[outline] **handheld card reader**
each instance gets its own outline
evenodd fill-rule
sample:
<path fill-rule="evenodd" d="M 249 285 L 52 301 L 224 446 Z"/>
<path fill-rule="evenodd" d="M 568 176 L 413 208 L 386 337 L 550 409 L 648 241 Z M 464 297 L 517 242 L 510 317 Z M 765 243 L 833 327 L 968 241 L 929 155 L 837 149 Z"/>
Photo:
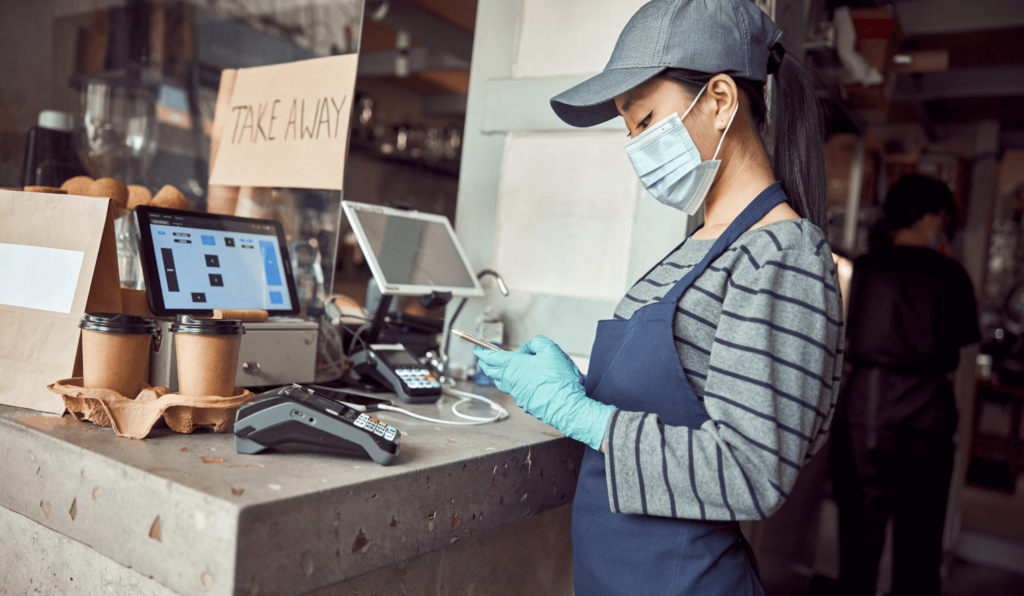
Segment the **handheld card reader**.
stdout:
<path fill-rule="evenodd" d="M 374 344 L 368 349 L 360 351 L 351 356 L 350 363 L 352 370 L 360 376 L 369 376 L 394 391 L 398 398 L 405 403 L 432 403 L 438 400 L 441 394 L 441 385 L 428 369 L 424 366 L 400 344 Z"/>
<path fill-rule="evenodd" d="M 395 462 L 400 451 L 401 434 L 396 428 L 358 411 L 311 389 L 295 384 L 264 393 L 239 408 L 235 423 L 236 451 L 240 454 L 254 454 L 283 444 L 294 443 L 329 448 L 345 454 L 369 455 L 379 465 L 389 465 Z"/>

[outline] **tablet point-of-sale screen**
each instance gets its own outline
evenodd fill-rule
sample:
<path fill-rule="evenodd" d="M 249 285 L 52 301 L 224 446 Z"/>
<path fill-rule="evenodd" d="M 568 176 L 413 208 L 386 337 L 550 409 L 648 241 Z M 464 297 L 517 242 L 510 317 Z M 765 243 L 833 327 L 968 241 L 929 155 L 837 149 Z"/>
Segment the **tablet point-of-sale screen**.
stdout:
<path fill-rule="evenodd" d="M 281 251 L 275 229 L 272 225 L 210 220 L 197 217 L 152 215 L 150 228 L 165 309 L 225 309 L 289 310 L 292 306 L 285 278 Z"/>

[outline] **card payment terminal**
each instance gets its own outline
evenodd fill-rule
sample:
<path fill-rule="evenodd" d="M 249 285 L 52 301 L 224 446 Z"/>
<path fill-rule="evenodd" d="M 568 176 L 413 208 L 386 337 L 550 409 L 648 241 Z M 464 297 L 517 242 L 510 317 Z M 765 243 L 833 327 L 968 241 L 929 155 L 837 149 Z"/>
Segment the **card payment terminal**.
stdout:
<path fill-rule="evenodd" d="M 394 391 L 400 400 L 407 403 L 433 403 L 441 396 L 441 385 L 428 369 L 424 368 L 422 364 L 400 344 L 375 344 L 351 356 L 350 363 L 353 371 L 361 377 L 369 376 Z"/>
<path fill-rule="evenodd" d="M 254 454 L 283 444 L 296 443 L 327 448 L 346 454 L 368 455 L 379 465 L 389 465 L 397 459 L 401 445 L 401 433 L 394 427 L 307 387 L 293 385 L 264 393 L 239 408 L 235 421 L 236 451 L 240 454 Z"/>

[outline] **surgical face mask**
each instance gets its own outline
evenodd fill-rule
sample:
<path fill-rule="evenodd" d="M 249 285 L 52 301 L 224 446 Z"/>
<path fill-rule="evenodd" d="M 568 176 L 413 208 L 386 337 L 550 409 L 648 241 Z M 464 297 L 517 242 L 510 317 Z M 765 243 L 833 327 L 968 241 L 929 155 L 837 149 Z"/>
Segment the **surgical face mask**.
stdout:
<path fill-rule="evenodd" d="M 701 206 L 714 180 L 721 162 L 716 158 L 735 115 L 734 111 L 712 159 L 702 162 L 697 148 L 690 137 L 682 121 L 693 110 L 706 87 L 700 91 L 682 117 L 675 113 L 660 121 L 624 144 L 627 155 L 645 188 L 660 202 L 693 216 Z"/>

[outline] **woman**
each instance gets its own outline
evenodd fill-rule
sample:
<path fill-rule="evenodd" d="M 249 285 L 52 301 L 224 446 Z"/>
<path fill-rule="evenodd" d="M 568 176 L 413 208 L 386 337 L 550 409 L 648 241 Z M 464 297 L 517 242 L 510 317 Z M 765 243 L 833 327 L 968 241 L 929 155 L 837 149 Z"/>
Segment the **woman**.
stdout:
<path fill-rule="evenodd" d="M 585 378 L 554 343 L 538 336 L 513 353 L 476 350 L 484 371 L 526 411 L 587 445 L 573 506 L 574 581 L 578 594 L 762 594 L 754 561 L 736 522 L 767 517 L 781 506 L 805 462 L 826 440 L 841 367 L 842 311 L 830 251 L 825 239 L 825 188 L 820 114 L 808 76 L 800 63 L 784 55 L 778 28 L 749 0 L 659 0 L 643 6 L 624 28 L 605 72 L 553 98 L 553 110 L 571 126 L 590 126 L 621 115 L 630 133 L 625 149 L 645 187 L 662 203 L 693 213 L 704 203 L 705 224 L 632 287 L 609 320 L 600 322 Z M 764 86 L 769 73 L 775 74 L 774 160 L 770 160 L 763 139 L 766 117 Z"/>
<path fill-rule="evenodd" d="M 942 535 L 954 455 L 953 435 L 959 421 L 950 377 L 959 364 L 960 347 L 980 340 L 973 285 L 961 265 L 939 252 L 955 214 L 954 198 L 945 183 L 919 175 L 904 176 L 891 187 L 884 205 L 885 217 L 873 231 L 877 245 L 855 261 L 849 299 L 848 359 L 853 365 L 838 406 L 831 455 L 835 498 L 839 508 L 840 582 L 844 594 L 874 595 L 887 522 L 891 516 L 894 524 L 893 594 L 939 595 L 940 587 L 939 569 L 942 555 Z"/>

